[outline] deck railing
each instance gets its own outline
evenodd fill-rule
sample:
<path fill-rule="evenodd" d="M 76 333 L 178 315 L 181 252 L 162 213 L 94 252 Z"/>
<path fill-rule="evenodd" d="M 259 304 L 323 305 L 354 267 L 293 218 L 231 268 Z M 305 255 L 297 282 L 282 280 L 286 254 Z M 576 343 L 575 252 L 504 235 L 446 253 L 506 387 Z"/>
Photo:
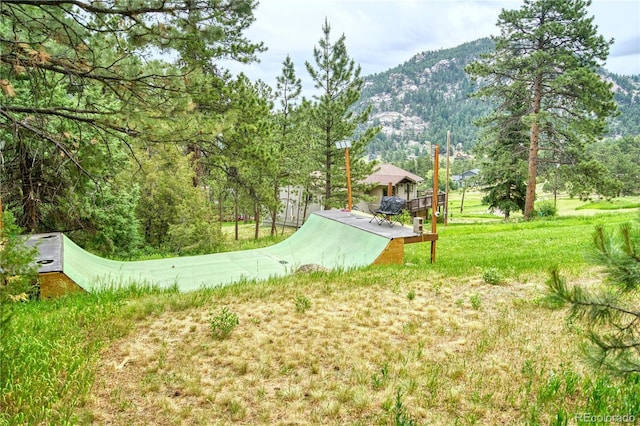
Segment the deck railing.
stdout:
<path fill-rule="evenodd" d="M 432 208 L 433 204 L 433 194 L 428 195 L 409 200 L 407 204 L 407 210 L 412 213 Z M 445 193 L 439 193 L 437 197 L 437 204 L 440 206 L 444 206 L 445 202 Z"/>

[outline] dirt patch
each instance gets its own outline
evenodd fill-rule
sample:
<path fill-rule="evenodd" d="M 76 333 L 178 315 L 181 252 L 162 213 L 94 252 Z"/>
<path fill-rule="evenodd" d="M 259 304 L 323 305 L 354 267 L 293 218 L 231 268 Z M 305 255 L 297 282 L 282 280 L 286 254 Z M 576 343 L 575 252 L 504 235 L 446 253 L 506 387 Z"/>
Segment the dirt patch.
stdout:
<path fill-rule="evenodd" d="M 162 313 L 139 322 L 131 335 L 116 342 L 102 353 L 94 387 L 86 408 L 95 423 L 120 425 L 143 424 L 316 424 L 375 423 L 389 415 L 398 389 L 403 389 L 404 403 L 415 419 L 428 424 L 451 424 L 461 413 L 474 416 L 481 423 L 504 424 L 523 415 L 521 411 L 530 395 L 525 388 L 514 388 L 525 382 L 523 366 L 533 363 L 537 368 L 573 365 L 576 359 L 570 336 L 564 326 L 564 313 L 538 306 L 533 301 L 541 295 L 541 280 L 490 286 L 476 277 L 469 279 L 411 279 L 392 285 L 354 285 L 323 280 L 296 285 L 294 293 L 290 288 L 274 289 L 266 296 L 251 298 L 231 295 L 201 308 Z M 223 305 L 239 316 L 240 324 L 225 340 L 214 339 L 210 327 L 211 318 Z M 295 311 L 294 296 L 303 294 L 312 303 L 305 313 Z M 500 417 L 490 414 L 499 409 Z"/>

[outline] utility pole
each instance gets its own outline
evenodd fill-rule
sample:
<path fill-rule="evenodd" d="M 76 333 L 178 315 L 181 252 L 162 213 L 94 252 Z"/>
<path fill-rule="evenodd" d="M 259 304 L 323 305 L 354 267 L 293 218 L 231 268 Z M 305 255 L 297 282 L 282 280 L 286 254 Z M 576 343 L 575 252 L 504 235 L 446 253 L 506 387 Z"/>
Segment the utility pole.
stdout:
<path fill-rule="evenodd" d="M 450 135 L 451 137 L 450 131 L 447 131 L 447 142 L 446 147 L 447 151 L 446 156 L 446 184 L 445 195 L 444 218 L 444 226 L 448 226 L 449 204 L 449 184 L 450 162 Z"/>
<path fill-rule="evenodd" d="M 438 207 L 438 184 L 439 162 L 439 145 L 435 145 L 434 152 L 434 165 L 433 184 L 432 207 L 432 223 L 431 234 L 437 234 L 437 221 L 438 215 L 436 214 Z M 431 263 L 435 263 L 436 255 L 436 242 L 434 239 L 431 243 Z"/>

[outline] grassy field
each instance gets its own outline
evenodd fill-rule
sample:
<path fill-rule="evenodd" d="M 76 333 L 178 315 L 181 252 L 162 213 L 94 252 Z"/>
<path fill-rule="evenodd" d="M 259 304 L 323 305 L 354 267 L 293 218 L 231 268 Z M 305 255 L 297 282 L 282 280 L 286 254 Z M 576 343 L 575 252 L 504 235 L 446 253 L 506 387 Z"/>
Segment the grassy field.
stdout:
<path fill-rule="evenodd" d="M 453 217 L 449 227 L 439 226 L 436 264 L 429 263 L 429 244 L 407 245 L 404 265 L 374 266 L 352 271 L 311 272 L 259 283 L 243 283 L 225 288 L 182 294 L 139 288 L 3 306 L 2 318 L 11 317 L 2 327 L 0 374 L 0 425 L 36 424 L 187 425 L 265 424 L 439 425 L 584 424 L 600 415 L 632 415 L 640 419 L 640 378 L 619 379 L 585 368 L 580 356 L 581 324 L 566 323 L 566 311 L 549 307 L 544 301 L 544 286 L 550 266 L 558 265 L 571 282 L 597 286 L 602 277 L 598 268 L 586 261 L 595 224 L 612 228 L 638 218 L 637 210 L 534 221 L 505 223 L 481 210 L 469 197 L 468 217 Z"/>
<path fill-rule="evenodd" d="M 626 197 L 614 199 L 609 201 L 605 200 L 598 200 L 584 201 L 577 198 L 571 198 L 567 193 L 559 193 L 556 202 L 559 216 L 563 217 L 570 216 L 578 216 L 592 215 L 600 213 L 604 210 L 613 210 L 620 211 L 636 209 L 640 207 L 640 197 Z M 452 191 L 449 196 L 450 204 L 450 219 L 452 223 L 464 223 L 488 221 L 499 221 L 504 218 L 500 215 L 489 212 L 486 205 L 482 204 L 483 193 L 477 190 L 468 190 L 464 195 L 464 202 L 462 201 L 462 191 Z M 536 204 L 547 201 L 553 202 L 553 194 L 539 192 L 537 196 L 537 200 Z M 522 213 L 513 213 L 511 219 L 517 220 L 522 218 Z M 459 211 L 462 204 L 463 210 Z"/>

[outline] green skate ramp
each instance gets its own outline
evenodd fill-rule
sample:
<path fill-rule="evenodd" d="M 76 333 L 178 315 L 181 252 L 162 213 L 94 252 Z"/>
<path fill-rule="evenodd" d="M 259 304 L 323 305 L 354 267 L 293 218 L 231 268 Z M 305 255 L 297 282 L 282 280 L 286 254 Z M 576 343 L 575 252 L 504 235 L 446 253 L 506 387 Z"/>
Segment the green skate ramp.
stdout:
<path fill-rule="evenodd" d="M 386 248 L 390 241 L 388 237 L 357 228 L 318 214 L 312 214 L 302 227 L 287 239 L 273 246 L 258 249 L 206 255 L 141 261 L 122 262 L 104 259 L 87 252 L 63 235 L 63 273 L 81 287 L 90 292 L 102 288 L 133 284 L 148 284 L 164 288 L 175 286 L 182 292 L 193 291 L 201 288 L 227 285 L 245 280 L 264 280 L 293 273 L 304 264 L 316 264 L 331 269 L 349 269 L 372 264 Z"/>

